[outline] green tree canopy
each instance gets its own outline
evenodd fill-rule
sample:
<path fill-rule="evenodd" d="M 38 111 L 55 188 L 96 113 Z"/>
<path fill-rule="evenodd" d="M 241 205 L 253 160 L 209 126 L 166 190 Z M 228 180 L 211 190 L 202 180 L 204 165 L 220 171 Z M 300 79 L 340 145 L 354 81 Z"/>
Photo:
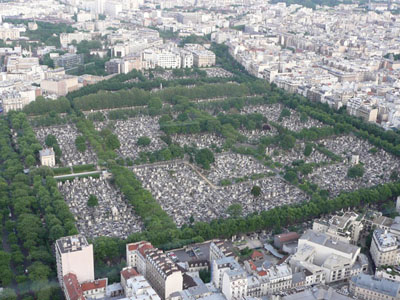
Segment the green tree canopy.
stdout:
<path fill-rule="evenodd" d="M 210 164 L 215 162 L 215 160 L 213 152 L 207 148 L 206 148 L 199 150 L 195 155 L 195 159 L 196 163 L 202 166 L 202 168 L 206 169 L 206 170 L 210 169 Z"/>
<path fill-rule="evenodd" d="M 88 201 L 87 200 L 87 205 L 90 207 L 94 207 L 98 205 L 98 198 L 94 195 L 90 195 Z"/>
<path fill-rule="evenodd" d="M 255 197 L 257 197 L 261 195 L 261 187 L 260 187 L 256 185 L 254 185 L 251 190 L 251 194 Z"/>

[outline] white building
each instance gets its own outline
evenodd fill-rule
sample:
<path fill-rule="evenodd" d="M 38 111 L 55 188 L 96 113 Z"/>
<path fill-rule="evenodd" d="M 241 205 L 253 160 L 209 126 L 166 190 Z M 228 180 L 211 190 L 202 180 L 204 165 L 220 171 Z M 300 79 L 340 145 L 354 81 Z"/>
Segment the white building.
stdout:
<path fill-rule="evenodd" d="M 394 265 L 398 264 L 399 260 L 399 255 L 400 255 L 398 247 L 398 242 L 396 236 L 380 229 L 376 229 L 378 230 L 374 230 L 370 250 L 371 256 L 377 268 L 378 267 L 384 265 Z"/>
<path fill-rule="evenodd" d="M 160 298 L 143 275 L 140 275 L 134 268 L 126 267 L 121 272 L 121 284 L 124 290 L 125 297 L 134 299 L 143 300 L 160 300 Z"/>
<path fill-rule="evenodd" d="M 57 240 L 55 244 L 57 271 L 58 279 L 62 287 L 63 285 L 63 277 L 69 273 L 75 274 L 79 283 L 81 283 L 94 280 L 94 270 L 93 249 L 93 245 L 88 243 L 85 237 L 81 235 L 76 235 L 72 236 L 68 236 Z"/>
<path fill-rule="evenodd" d="M 360 248 L 358 247 L 336 239 L 324 233 L 319 233 L 312 230 L 307 230 L 300 238 L 298 244 L 298 249 L 289 262 L 294 269 L 300 266 L 305 266 L 316 271 L 323 271 L 325 280 L 328 283 L 346 279 L 365 270 L 368 264 L 365 260 L 363 255 L 360 255 Z"/>
<path fill-rule="evenodd" d="M 223 273 L 222 292 L 227 299 L 228 300 L 232 300 L 241 299 L 247 296 L 247 287 L 248 283 L 247 280 L 247 273 L 242 269 L 236 269 L 232 270 L 229 270 Z"/>
<path fill-rule="evenodd" d="M 39 153 L 41 164 L 43 166 L 54 167 L 55 165 L 55 154 L 53 148 L 45 148 L 47 149 L 40 150 Z"/>

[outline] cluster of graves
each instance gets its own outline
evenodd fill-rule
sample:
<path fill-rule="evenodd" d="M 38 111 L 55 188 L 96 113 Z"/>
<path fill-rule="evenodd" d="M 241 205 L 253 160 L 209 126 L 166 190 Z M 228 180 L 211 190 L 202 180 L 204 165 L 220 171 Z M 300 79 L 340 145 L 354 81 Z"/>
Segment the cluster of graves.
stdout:
<path fill-rule="evenodd" d="M 97 164 L 97 157 L 94 151 L 88 146 L 85 152 L 79 152 L 75 145 L 75 139 L 79 134 L 75 125 L 73 124 L 65 124 L 67 125 L 55 126 L 43 127 L 39 127 L 35 128 L 37 138 L 44 148 L 46 147 L 45 142 L 46 137 L 51 134 L 55 136 L 62 152 L 60 160 L 63 166 L 70 166 L 84 164 Z"/>
<path fill-rule="evenodd" d="M 279 177 L 266 177 L 256 180 L 250 180 L 226 186 L 216 186 L 209 181 L 201 174 L 197 172 L 193 166 L 188 163 L 180 161 L 176 161 L 160 164 L 137 166 L 133 167 L 133 171 L 142 182 L 144 188 L 150 190 L 155 198 L 166 212 L 172 217 L 178 226 L 188 223 L 191 217 L 196 221 L 209 221 L 215 218 L 228 216 L 226 211 L 229 206 L 233 204 L 241 204 L 243 209 L 243 213 L 246 214 L 262 210 L 266 210 L 281 205 L 295 203 L 305 200 L 307 197 L 301 190 L 294 186 L 287 183 Z M 214 175 L 216 180 L 222 177 L 223 171 L 215 170 L 224 163 L 221 163 L 211 171 Z M 261 188 L 261 195 L 256 197 L 251 194 L 251 190 L 255 184 Z M 256 163 L 247 161 L 249 168 L 253 168 L 251 172 L 260 172 L 259 167 Z M 238 171 L 237 175 L 244 175 L 243 171 Z M 228 172 L 225 176 L 232 176 Z"/>
<path fill-rule="evenodd" d="M 315 127 L 319 128 L 327 126 L 319 121 L 308 117 L 306 121 L 301 121 L 300 115 L 294 110 L 286 108 L 290 111 L 290 116 L 287 116 L 280 118 L 282 110 L 285 107 L 281 104 L 275 104 L 273 105 L 267 105 L 245 106 L 241 112 L 242 114 L 259 113 L 266 117 L 268 121 L 272 121 L 278 123 L 284 127 L 292 131 L 298 132 L 305 128 L 310 128 Z"/>
<path fill-rule="evenodd" d="M 263 136 L 273 136 L 278 134 L 278 132 L 276 128 L 268 124 L 264 124 L 262 129 L 246 130 L 241 129 L 240 128 L 239 133 L 243 135 L 247 138 L 249 142 L 256 142 Z"/>
<path fill-rule="evenodd" d="M 208 77 L 214 77 L 225 78 L 232 77 L 233 75 L 233 74 L 226 70 L 221 68 L 215 67 L 211 68 L 201 69 L 205 71 L 206 71 Z"/>
<path fill-rule="evenodd" d="M 150 73 L 152 73 L 154 77 L 159 78 L 166 80 L 180 79 L 195 78 L 199 75 L 194 74 L 181 76 L 178 76 L 180 77 L 175 76 L 173 70 L 170 70 L 164 69 L 162 70 L 154 70 Z M 233 74 L 221 68 L 217 67 L 213 67 L 209 68 L 202 68 L 201 70 L 206 72 L 207 73 L 207 77 L 211 77 L 226 78 L 233 77 Z M 149 72 L 145 70 L 144 75 L 149 78 Z"/>
<path fill-rule="evenodd" d="M 167 146 L 165 142 L 159 138 L 164 134 L 159 130 L 158 117 L 142 116 L 139 117 L 131 118 L 127 120 L 122 120 L 116 121 L 114 133 L 117 135 L 121 145 L 118 152 L 122 157 L 128 157 L 132 159 L 136 159 L 139 153 L 144 151 L 145 152 L 149 151 L 152 152 L 159 150 Z M 138 146 L 137 143 L 138 139 L 144 136 L 149 137 L 151 141 L 148 146 Z"/>
<path fill-rule="evenodd" d="M 211 166 L 210 171 L 206 173 L 207 178 L 215 184 L 218 185 L 223 179 L 234 178 L 241 178 L 255 174 L 267 173 L 269 170 L 257 160 L 251 156 L 232 153 L 227 152 L 222 154 L 215 156 L 215 162 Z"/>
<path fill-rule="evenodd" d="M 130 234 L 142 230 L 142 223 L 138 216 L 136 216 L 131 206 L 126 203 L 121 192 L 111 185 L 107 179 L 103 178 L 95 178 L 89 177 L 87 178 L 76 178 L 72 180 L 58 183 L 58 187 L 70 209 L 70 211 L 74 214 L 79 232 L 89 237 L 105 236 L 126 238 Z M 88 200 L 91 194 L 98 198 L 98 205 L 92 207 L 88 206 Z"/>
<path fill-rule="evenodd" d="M 205 148 L 210 148 L 214 146 L 221 148 L 223 145 L 225 140 L 223 137 L 213 133 L 200 133 L 198 134 L 176 134 L 172 136 L 172 140 L 177 143 L 182 147 L 186 146 L 184 145 L 191 146 L 195 146 L 200 149 Z"/>
<path fill-rule="evenodd" d="M 357 189 L 361 187 L 368 187 L 384 183 L 390 181 L 390 175 L 394 172 L 399 172 L 400 168 L 400 159 L 388 153 L 381 149 L 376 148 L 367 141 L 351 135 L 345 135 L 327 139 L 318 142 L 324 145 L 327 149 L 343 157 L 343 162 L 323 167 L 315 170 L 310 176 L 311 180 L 322 188 L 330 191 L 332 195 L 336 195 L 343 191 L 348 191 Z M 351 179 L 347 175 L 348 169 L 357 162 L 363 164 L 364 170 L 364 175 L 360 178 Z"/>
<path fill-rule="evenodd" d="M 318 151 L 313 149 L 309 156 L 304 156 L 305 143 L 297 141 L 293 149 L 288 150 L 284 150 L 279 147 L 266 147 L 266 155 L 270 156 L 273 161 L 281 163 L 283 165 L 291 165 L 293 161 L 303 160 L 306 163 L 319 163 L 328 162 L 331 160 L 327 156 Z"/>

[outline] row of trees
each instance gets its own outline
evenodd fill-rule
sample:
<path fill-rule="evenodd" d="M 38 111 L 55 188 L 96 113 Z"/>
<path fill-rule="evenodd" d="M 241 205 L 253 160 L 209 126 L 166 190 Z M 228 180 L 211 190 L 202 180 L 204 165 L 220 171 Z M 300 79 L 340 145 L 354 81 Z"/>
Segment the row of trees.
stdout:
<path fill-rule="evenodd" d="M 17 145 L 20 156 L 23 160 L 26 167 L 30 167 L 35 165 L 37 161 L 38 153 L 42 148 L 39 142 L 37 141 L 36 136 L 30 125 L 25 113 L 12 111 L 9 115 L 9 120 L 11 128 L 13 129 L 16 135 L 17 139 Z"/>
<path fill-rule="evenodd" d="M 55 113 L 67 113 L 71 112 L 71 106 L 69 101 L 67 98 L 63 97 L 58 98 L 57 100 L 47 99 L 41 96 L 36 98 L 36 101 L 33 101 L 23 108 L 23 111 L 29 115 L 44 115 L 50 113 L 54 114 Z"/>
<path fill-rule="evenodd" d="M 110 159 L 116 159 L 116 154 L 113 150 L 120 148 L 120 143 L 117 136 L 108 129 L 103 129 L 100 133 L 95 129 L 93 123 L 89 120 L 84 118 L 80 118 L 76 124 L 77 129 L 82 133 L 83 139 L 89 143 L 89 144 L 94 150 L 98 156 L 99 160 L 105 162 Z"/>
<path fill-rule="evenodd" d="M 177 104 L 177 100 L 180 96 L 190 100 L 201 99 L 206 99 L 220 97 L 238 97 L 249 94 L 249 89 L 245 84 L 240 85 L 236 84 L 223 83 L 221 84 L 206 84 L 190 88 L 178 86 L 163 89 L 151 95 L 142 89 L 134 88 L 130 90 L 121 90 L 116 92 L 100 91 L 94 94 L 91 94 L 76 98 L 73 101 L 75 108 L 86 111 L 91 110 L 120 108 L 124 107 L 143 106 L 149 105 L 149 109 L 153 109 L 155 113 L 162 108 L 162 102 L 158 99 L 173 104 Z"/>
<path fill-rule="evenodd" d="M 0 172 L 0 200 L 1 222 L 0 228 L 6 238 L 2 240 L 8 245 L 7 251 L 0 249 L 1 274 L 0 279 L 2 286 L 6 287 L 15 282 L 18 288 L 17 292 L 25 299 L 32 299 L 32 295 L 39 299 L 58 299 L 60 294 L 57 286 L 49 283 L 55 280 L 55 261 L 51 248 L 55 240 L 65 235 L 77 233 L 73 217 L 57 188 L 57 184 L 53 177 L 48 176 L 51 172 L 46 168 L 36 169 L 27 174 L 23 172 L 24 164 L 31 153 L 27 154 L 27 149 L 39 143 L 33 137 L 29 137 L 32 130 L 27 122 L 25 114 L 21 113 L 12 113 L 8 115 L 9 125 L 5 119 L 0 119 L 0 143 L 1 147 L 0 158 L 2 162 Z M 11 138 L 11 133 L 8 125 L 12 126 L 17 136 L 17 144 L 13 145 Z M 8 299 L 16 299 L 16 294 L 11 288 L 6 291 Z"/>

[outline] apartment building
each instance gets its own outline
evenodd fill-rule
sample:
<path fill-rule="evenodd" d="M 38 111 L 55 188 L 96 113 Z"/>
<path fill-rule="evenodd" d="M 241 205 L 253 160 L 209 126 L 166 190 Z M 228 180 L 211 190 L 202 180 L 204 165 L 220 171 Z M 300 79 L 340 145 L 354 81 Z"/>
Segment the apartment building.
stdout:
<path fill-rule="evenodd" d="M 93 249 L 93 245 L 88 243 L 85 237 L 79 234 L 80 235 L 69 236 L 58 239 L 55 244 L 57 270 L 57 274 L 60 286 L 64 287 L 64 278 L 67 274 L 72 273 L 76 276 L 78 283 L 94 280 L 94 270 Z"/>
<path fill-rule="evenodd" d="M 126 257 L 127 266 L 136 268 L 140 274 L 146 276 L 146 253 L 145 253 L 148 249 L 152 249 L 153 247 L 151 243 L 146 241 L 143 241 L 135 243 L 127 244 L 126 247 L 127 259 Z"/>
<path fill-rule="evenodd" d="M 75 41 L 78 43 L 79 43 L 84 40 L 92 40 L 92 37 L 90 33 L 79 32 L 75 32 L 73 33 L 61 33 L 60 36 L 60 42 L 62 47 L 65 48 L 74 41 Z"/>
<path fill-rule="evenodd" d="M 84 55 L 82 54 L 77 54 L 67 53 L 63 55 L 53 59 L 55 69 L 56 68 L 62 67 L 67 70 L 84 64 Z"/>
<path fill-rule="evenodd" d="M 147 69 L 159 67 L 164 68 L 173 68 L 171 69 L 181 68 L 181 57 L 179 53 L 171 50 L 154 48 L 150 48 L 143 51 L 142 54 L 143 67 Z"/>
<path fill-rule="evenodd" d="M 215 65 L 216 61 L 216 57 L 214 53 L 210 50 L 206 50 L 202 45 L 196 44 L 187 44 L 184 49 L 189 51 L 192 53 L 193 57 L 193 64 L 197 67 L 207 67 Z"/>
<path fill-rule="evenodd" d="M 2 108 L 5 113 L 7 113 L 12 110 L 21 110 L 32 101 L 27 97 L 24 97 L 21 93 L 15 90 L 11 90 L 13 91 L 6 91 L 1 94 L 0 95 L 0 99 L 2 104 Z"/>
<path fill-rule="evenodd" d="M 210 243 L 210 254 L 209 259 L 211 266 L 213 262 L 213 261 L 219 259 L 226 257 L 230 257 L 234 256 L 234 253 L 230 250 L 228 248 L 223 241 L 219 240 L 218 240 Z"/>
<path fill-rule="evenodd" d="M 171 294 L 175 292 L 181 291 L 183 288 L 183 278 L 182 273 L 177 267 L 173 261 L 161 250 L 154 248 L 146 251 L 146 278 L 150 283 L 161 299 L 168 299 Z"/>
<path fill-rule="evenodd" d="M 180 52 L 181 60 L 181 67 L 184 68 L 192 68 L 194 63 L 194 60 L 193 55 L 191 52 L 184 49 L 183 48 Z"/>
<path fill-rule="evenodd" d="M 66 300 L 86 300 L 81 287 L 78 281 L 77 276 L 73 273 L 69 273 L 63 277 L 62 286 Z"/>
<path fill-rule="evenodd" d="M 348 100 L 346 109 L 349 114 L 358 117 L 362 118 L 364 121 L 369 122 L 376 122 L 378 113 L 378 109 L 371 103 L 367 100 L 364 100 L 360 98 L 355 97 Z"/>
<path fill-rule="evenodd" d="M 37 68 L 39 65 L 39 59 L 36 57 L 25 57 L 13 55 L 11 56 L 7 56 L 4 63 L 6 67 L 8 73 L 28 72 L 34 70 L 36 66 Z"/>
<path fill-rule="evenodd" d="M 247 273 L 243 269 L 229 270 L 223 273 L 222 292 L 224 296 L 225 296 L 227 300 L 236 300 L 243 299 L 247 294 L 247 289 L 248 285 L 247 278 Z"/>
<path fill-rule="evenodd" d="M 223 258 L 213 260 L 211 266 L 211 280 L 214 286 L 218 289 L 222 290 L 223 281 L 224 275 L 225 272 L 233 270 L 240 271 L 241 273 L 242 269 L 242 268 L 238 262 L 233 258 L 235 257 L 221 257 Z"/>
<path fill-rule="evenodd" d="M 396 236 L 388 232 L 381 229 L 377 229 L 373 231 L 373 236 L 370 250 L 371 256 L 377 268 L 378 267 L 384 265 L 396 265 L 399 261 L 399 257 L 400 253 Z"/>
<path fill-rule="evenodd" d="M 140 274 L 133 268 L 127 267 L 122 270 L 120 274 L 121 274 L 121 285 L 124 291 L 125 297 L 130 298 L 144 300 L 160 300 L 160 298 L 144 277 L 144 276 Z"/>
<path fill-rule="evenodd" d="M 0 39 L 4 41 L 11 40 L 18 40 L 20 37 L 20 29 L 13 27 L 10 24 L 6 23 L 1 26 L 0 27 Z"/>
<path fill-rule="evenodd" d="M 91 281 L 83 282 L 80 286 L 84 297 L 89 300 L 96 299 L 104 299 L 106 295 L 108 280 L 107 278 L 102 278 L 104 279 L 99 279 Z"/>
<path fill-rule="evenodd" d="M 281 265 L 276 265 L 269 268 L 264 271 L 259 273 L 258 275 L 261 279 L 264 284 L 261 285 L 261 295 L 270 295 L 282 291 L 290 289 L 292 285 L 292 271 L 289 265 L 285 264 L 279 264 Z"/>
<path fill-rule="evenodd" d="M 365 274 L 360 274 L 355 276 L 350 279 L 350 294 L 358 299 L 369 300 L 396 300 L 400 298 L 400 283 L 390 280 L 382 278 L 378 278 L 374 276 Z"/>
<path fill-rule="evenodd" d="M 135 69 L 136 70 L 141 70 L 142 68 L 142 61 L 140 56 L 130 56 L 119 59 L 118 58 L 112 59 L 105 64 L 105 69 L 108 74 L 126 74 L 130 72 Z"/>
<path fill-rule="evenodd" d="M 361 233 L 364 227 L 362 223 L 362 218 L 357 214 L 353 212 L 347 212 L 342 215 L 338 215 L 332 216 L 329 220 L 325 219 L 320 219 L 314 220 L 312 229 L 317 232 L 321 232 L 339 240 L 353 244 L 357 244 Z"/>
<path fill-rule="evenodd" d="M 70 92 L 78 89 L 79 88 L 78 81 L 78 77 L 74 76 L 65 75 L 63 76 L 55 77 L 46 79 L 41 81 L 41 90 L 48 94 L 54 94 L 57 96 L 64 96 L 68 94 L 68 92 Z"/>
<path fill-rule="evenodd" d="M 175 264 L 163 251 L 153 247 L 149 242 L 142 241 L 137 243 L 127 244 L 127 262 L 128 266 L 137 268 L 138 272 L 144 275 L 161 299 L 168 299 L 172 293 L 182 291 L 183 287 L 183 277 L 182 273 Z"/>
<path fill-rule="evenodd" d="M 317 232 L 312 230 L 308 230 L 300 237 L 297 251 L 293 256 L 290 261 L 291 266 L 295 267 L 300 265 L 307 266 L 311 268 L 325 273 L 325 281 L 329 283 L 346 279 L 365 270 L 368 264 L 368 262 L 360 252 L 360 248 L 354 245 L 349 244 L 332 237 L 324 233 Z"/>

